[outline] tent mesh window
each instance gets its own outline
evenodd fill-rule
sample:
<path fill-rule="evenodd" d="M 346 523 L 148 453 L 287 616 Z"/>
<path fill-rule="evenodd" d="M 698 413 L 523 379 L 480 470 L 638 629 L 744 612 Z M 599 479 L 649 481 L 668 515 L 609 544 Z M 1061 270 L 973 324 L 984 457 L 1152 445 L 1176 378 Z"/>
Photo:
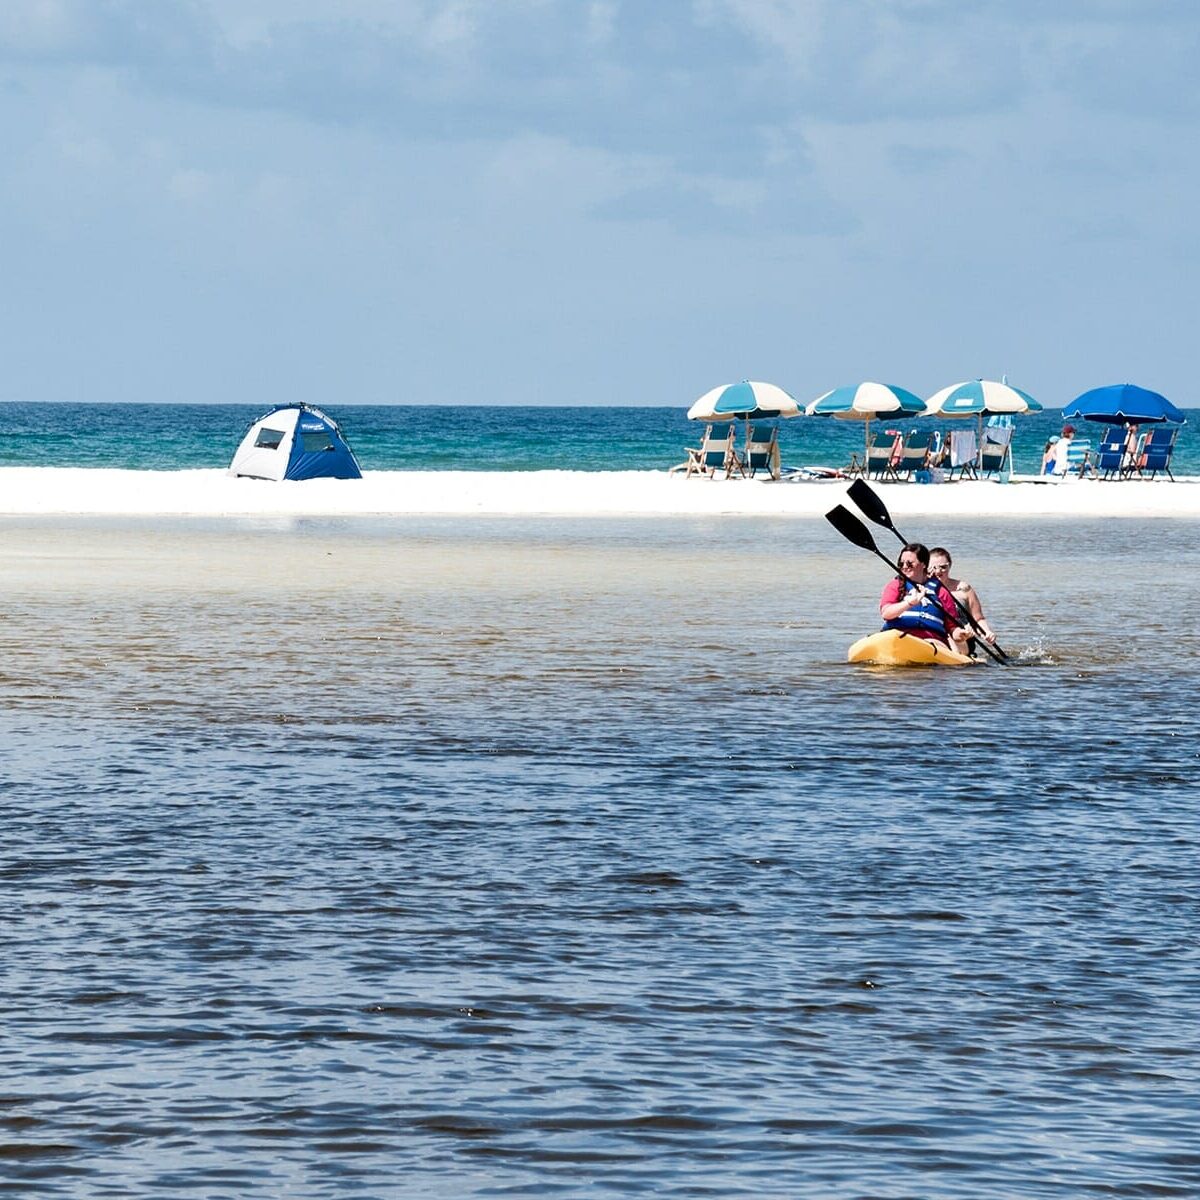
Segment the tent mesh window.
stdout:
<path fill-rule="evenodd" d="M 276 449 L 281 443 L 284 436 L 283 432 L 263 427 L 260 431 L 255 442 L 255 448 Z"/>
<path fill-rule="evenodd" d="M 318 432 L 301 432 L 302 448 L 305 453 L 314 453 L 333 450 L 335 447 L 329 435 L 323 431 Z"/>

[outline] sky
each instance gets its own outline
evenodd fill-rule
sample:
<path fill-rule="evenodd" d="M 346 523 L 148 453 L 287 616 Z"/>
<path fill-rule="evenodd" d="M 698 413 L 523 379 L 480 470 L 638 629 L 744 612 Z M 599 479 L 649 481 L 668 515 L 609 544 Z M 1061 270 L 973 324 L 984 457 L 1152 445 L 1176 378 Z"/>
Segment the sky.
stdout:
<path fill-rule="evenodd" d="M 1053 407 L 1096 385 L 1133 380 L 1194 406 L 1200 267 L 1200 5 L 1193 0 L 177 0 L 4 0 L 0 7 L 0 401 L 686 405 L 710 387 L 746 378 L 772 381 L 806 401 L 833 387 L 873 378 L 925 394 L 958 380 L 1004 376 Z"/>

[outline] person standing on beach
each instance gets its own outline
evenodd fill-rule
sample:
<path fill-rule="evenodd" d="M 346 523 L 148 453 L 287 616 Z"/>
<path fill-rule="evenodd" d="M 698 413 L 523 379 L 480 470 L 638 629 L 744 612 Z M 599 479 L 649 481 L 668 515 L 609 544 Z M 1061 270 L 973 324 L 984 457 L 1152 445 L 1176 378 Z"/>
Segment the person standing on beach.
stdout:
<path fill-rule="evenodd" d="M 929 574 L 941 583 L 962 606 L 975 622 L 987 643 L 992 644 L 996 641 L 996 637 L 985 617 L 980 599 L 976 590 L 972 585 L 964 580 L 952 578 L 950 574 L 952 559 L 949 551 L 941 547 L 934 547 L 930 551 Z M 973 654 L 975 638 L 971 637 L 968 641 L 968 648 Z"/>
<path fill-rule="evenodd" d="M 966 653 L 967 632 L 957 620 L 954 598 L 942 583 L 929 575 L 930 551 L 921 543 L 908 543 L 902 549 L 899 560 L 900 574 L 886 585 L 880 598 L 880 613 L 884 622 L 883 629 L 896 629 L 914 636 L 940 642 L 962 654 Z"/>

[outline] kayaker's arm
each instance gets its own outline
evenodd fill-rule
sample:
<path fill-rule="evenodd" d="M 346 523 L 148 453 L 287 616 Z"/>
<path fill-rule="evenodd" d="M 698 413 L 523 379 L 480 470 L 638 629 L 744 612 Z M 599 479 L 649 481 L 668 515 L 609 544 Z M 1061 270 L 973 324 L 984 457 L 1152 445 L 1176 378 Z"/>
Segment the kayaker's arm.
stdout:
<path fill-rule="evenodd" d="M 967 613 L 974 622 L 978 630 L 989 643 L 995 641 L 996 635 L 991 629 L 983 611 L 981 602 L 977 592 L 972 585 L 960 580 L 959 588 L 962 592 L 961 603 L 965 605 Z"/>

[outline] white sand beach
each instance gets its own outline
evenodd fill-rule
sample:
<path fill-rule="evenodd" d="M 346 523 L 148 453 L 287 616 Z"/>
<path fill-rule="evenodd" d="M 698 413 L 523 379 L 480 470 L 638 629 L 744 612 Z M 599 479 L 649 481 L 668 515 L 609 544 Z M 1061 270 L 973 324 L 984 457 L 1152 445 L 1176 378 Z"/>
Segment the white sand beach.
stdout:
<path fill-rule="evenodd" d="M 819 517 L 844 497 L 846 480 L 808 482 L 685 478 L 659 471 L 597 472 L 369 472 L 359 481 L 274 482 L 231 477 L 223 470 L 150 471 L 21 467 L 0 469 L 0 515 L 344 516 L 429 515 L 692 516 L 723 515 Z M 970 517 L 1200 517 L 1200 478 L 1169 480 L 1104 482 L 1093 480 L 982 482 L 874 484 L 894 514 Z"/>

